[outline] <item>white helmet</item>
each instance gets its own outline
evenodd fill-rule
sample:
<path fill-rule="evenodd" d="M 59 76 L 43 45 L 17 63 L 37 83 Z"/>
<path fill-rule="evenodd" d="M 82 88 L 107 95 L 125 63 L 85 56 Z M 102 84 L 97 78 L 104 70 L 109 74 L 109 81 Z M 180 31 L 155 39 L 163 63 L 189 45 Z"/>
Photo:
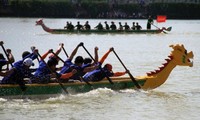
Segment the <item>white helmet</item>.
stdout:
<path fill-rule="evenodd" d="M 26 58 L 23 62 L 24 65 L 29 66 L 33 65 L 33 62 L 31 58 Z"/>

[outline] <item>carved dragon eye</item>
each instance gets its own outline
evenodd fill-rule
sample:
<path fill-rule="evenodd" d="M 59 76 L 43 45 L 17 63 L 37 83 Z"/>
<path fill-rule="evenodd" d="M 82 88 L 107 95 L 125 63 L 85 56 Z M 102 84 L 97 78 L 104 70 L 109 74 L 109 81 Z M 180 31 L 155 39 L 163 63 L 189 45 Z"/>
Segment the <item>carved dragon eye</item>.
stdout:
<path fill-rule="evenodd" d="M 187 50 L 185 50 L 185 54 L 187 55 Z"/>

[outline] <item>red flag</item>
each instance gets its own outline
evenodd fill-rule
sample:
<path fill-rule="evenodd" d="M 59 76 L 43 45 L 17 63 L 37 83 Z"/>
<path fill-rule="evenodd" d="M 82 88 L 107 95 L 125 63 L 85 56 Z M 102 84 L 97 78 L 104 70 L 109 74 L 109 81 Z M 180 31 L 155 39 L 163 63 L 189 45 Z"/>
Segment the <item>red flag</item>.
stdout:
<path fill-rule="evenodd" d="M 157 22 L 165 22 L 166 20 L 166 16 L 164 15 L 158 15 L 157 18 Z"/>

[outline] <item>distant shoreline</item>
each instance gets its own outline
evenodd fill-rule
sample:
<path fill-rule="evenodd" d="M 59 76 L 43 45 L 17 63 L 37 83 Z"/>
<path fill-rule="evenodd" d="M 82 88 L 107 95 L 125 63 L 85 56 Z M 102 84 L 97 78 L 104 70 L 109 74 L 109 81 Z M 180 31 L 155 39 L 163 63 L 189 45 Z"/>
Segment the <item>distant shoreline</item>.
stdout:
<path fill-rule="evenodd" d="M 0 17 L 35 17 L 58 18 L 76 18 L 99 19 L 147 19 L 150 14 L 154 19 L 158 15 L 166 15 L 168 20 L 169 19 L 200 19 L 199 8 L 200 10 L 200 4 L 195 4 L 175 3 L 155 3 L 146 5 L 134 4 L 117 4 L 110 5 L 106 3 L 94 3 L 96 2 L 89 3 L 85 3 L 73 4 L 68 1 L 62 1 L 58 2 L 54 1 L 50 2 L 46 2 L 38 0 L 39 1 L 20 1 L 14 0 L 16 1 L 11 1 L 7 3 L 1 3 L 0 6 Z"/>

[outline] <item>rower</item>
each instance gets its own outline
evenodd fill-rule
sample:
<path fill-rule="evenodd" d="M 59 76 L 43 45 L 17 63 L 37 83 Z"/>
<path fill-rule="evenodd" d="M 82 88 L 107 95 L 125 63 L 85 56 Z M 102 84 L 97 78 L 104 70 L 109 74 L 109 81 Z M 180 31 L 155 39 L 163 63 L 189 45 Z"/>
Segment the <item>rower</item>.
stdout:
<path fill-rule="evenodd" d="M 103 30 L 103 26 L 100 21 L 99 23 L 95 28 L 98 30 Z"/>
<path fill-rule="evenodd" d="M 91 71 L 97 68 L 99 66 L 94 65 L 88 66 L 83 66 L 83 64 L 84 60 L 82 56 L 77 56 L 74 61 L 74 64 L 72 61 L 73 58 L 77 52 L 79 47 L 83 46 L 83 43 L 80 43 L 73 51 L 69 57 L 64 63 L 64 65 L 61 70 L 60 73 L 62 74 L 71 72 L 72 69 L 78 70 L 76 71 L 78 72 L 69 78 L 73 80 L 71 81 L 74 82 L 74 80 L 78 80 L 80 81 L 82 80 L 82 76 L 87 72 Z M 97 53 L 96 51 L 95 53 Z"/>
<path fill-rule="evenodd" d="M 130 30 L 130 28 L 128 24 L 127 23 L 126 21 L 124 26 L 122 26 L 126 29 L 123 30 Z"/>
<path fill-rule="evenodd" d="M 83 29 L 83 25 L 81 25 L 79 21 L 78 21 L 76 26 L 74 26 L 78 29 L 76 30 L 82 30 Z"/>
<path fill-rule="evenodd" d="M 20 87 L 22 91 L 25 91 L 26 89 L 24 78 L 31 77 L 33 76 L 32 72 L 33 71 L 29 68 L 34 65 L 33 60 L 33 59 L 37 57 L 36 53 L 35 55 L 36 51 L 38 50 L 35 50 L 33 54 L 34 54 L 32 57 L 30 56 L 31 54 L 25 57 L 25 58 L 14 63 L 13 68 L 10 70 L 13 70 L 13 72 L 7 76 L 6 76 L 2 79 L 1 84 L 19 84 Z"/>
<path fill-rule="evenodd" d="M 151 26 L 153 23 L 154 22 L 152 17 L 150 15 L 147 21 L 147 30 L 150 30 L 151 28 Z"/>
<path fill-rule="evenodd" d="M 69 22 L 67 20 L 66 25 L 64 28 L 65 29 L 67 29 L 68 31 L 69 27 Z"/>
<path fill-rule="evenodd" d="M 84 26 L 85 31 L 86 30 L 90 30 L 91 28 L 88 21 L 87 20 Z"/>
<path fill-rule="evenodd" d="M 110 29 L 109 24 L 108 26 L 107 21 L 103 22 L 105 23 L 105 29 L 108 30 Z"/>
<path fill-rule="evenodd" d="M 120 21 L 119 23 L 119 30 L 123 30 L 123 27 Z"/>
<path fill-rule="evenodd" d="M 132 22 L 132 26 L 131 29 L 134 30 L 136 29 L 135 22 Z"/>
<path fill-rule="evenodd" d="M 73 75 L 77 72 L 76 70 L 72 70 L 71 72 L 64 74 L 57 73 L 57 69 L 58 70 L 56 67 L 59 61 L 57 57 L 56 57 L 60 52 L 64 44 L 59 44 L 59 47 L 55 53 L 55 55 L 50 53 L 53 53 L 52 52 L 52 49 L 48 50 L 46 53 L 41 56 L 41 60 L 39 62 L 39 66 L 30 82 L 33 83 L 41 83 L 43 84 L 48 83 L 53 81 L 49 81 L 53 78 L 56 79 L 67 79 Z M 51 54 L 49 57 L 48 62 L 47 60 L 47 64 L 44 60 L 49 54 Z"/>
<path fill-rule="evenodd" d="M 117 27 L 116 26 L 114 22 L 112 21 L 110 26 L 111 30 L 116 30 Z"/>
<path fill-rule="evenodd" d="M 6 50 L 9 57 L 9 61 L 5 59 L 2 53 L 0 53 L 0 76 L 6 76 L 12 73 L 13 71 L 14 70 L 9 70 L 8 66 L 9 67 L 8 65 L 10 60 L 11 64 L 14 62 L 14 58 L 12 54 L 10 49 L 8 49 Z M 5 65 L 7 65 L 7 68 L 3 70 L 2 67 Z"/>
<path fill-rule="evenodd" d="M 138 24 L 140 23 L 136 22 L 136 30 L 141 30 L 143 28 Z"/>
<path fill-rule="evenodd" d="M 105 67 L 101 68 L 101 67 L 103 63 L 109 54 L 111 52 L 115 49 L 114 48 L 110 48 L 103 56 L 99 62 L 96 64 L 100 67 L 99 68 L 87 73 L 83 76 L 83 79 L 86 81 L 91 81 L 95 82 L 103 80 L 106 76 L 111 77 L 115 77 L 124 75 L 129 72 L 128 71 L 128 70 L 124 72 L 115 72 L 115 74 L 112 70 L 112 65 L 108 63 L 103 66 Z"/>

